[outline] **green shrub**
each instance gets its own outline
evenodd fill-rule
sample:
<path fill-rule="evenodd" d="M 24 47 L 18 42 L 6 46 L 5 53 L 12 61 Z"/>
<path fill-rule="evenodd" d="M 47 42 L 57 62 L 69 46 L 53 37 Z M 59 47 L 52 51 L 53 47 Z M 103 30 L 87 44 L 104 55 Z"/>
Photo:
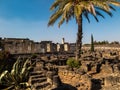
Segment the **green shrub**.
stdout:
<path fill-rule="evenodd" d="M 73 58 L 69 58 L 67 61 L 67 65 L 71 67 L 72 68 L 79 68 L 81 64 L 80 63 L 79 61 L 78 61 Z"/>
<path fill-rule="evenodd" d="M 31 57 L 33 59 L 37 58 L 37 54 L 32 54 Z"/>

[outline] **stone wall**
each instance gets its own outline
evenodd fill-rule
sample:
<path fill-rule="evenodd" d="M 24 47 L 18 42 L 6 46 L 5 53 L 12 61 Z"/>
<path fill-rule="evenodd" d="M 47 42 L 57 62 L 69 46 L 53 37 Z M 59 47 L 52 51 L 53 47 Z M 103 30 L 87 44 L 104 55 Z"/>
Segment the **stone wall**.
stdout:
<path fill-rule="evenodd" d="M 108 76 L 110 77 L 106 77 L 104 80 L 104 83 L 103 90 L 120 90 L 120 76 Z"/>
<path fill-rule="evenodd" d="M 62 82 L 63 83 L 70 84 L 70 85 L 75 87 L 79 90 L 91 90 L 91 80 L 90 76 L 86 74 L 84 75 L 82 75 L 78 73 L 71 71 L 63 69 L 59 69 L 59 70 L 58 74 Z"/>
<path fill-rule="evenodd" d="M 74 68 L 74 71 L 71 71 L 66 68 L 59 68 L 58 74 L 63 84 L 64 83 L 65 83 L 77 88 L 77 90 L 120 90 L 120 71 L 117 64 L 111 65 L 111 64 L 107 62 L 107 63 L 101 65 L 100 71 L 98 72 L 94 71 L 98 69 L 92 70 L 91 68 L 91 71 L 85 71 L 85 73 L 81 73 L 80 69 L 76 70 L 78 69 L 75 70 Z"/>
<path fill-rule="evenodd" d="M 5 51 L 9 51 L 11 54 L 15 54 L 30 53 L 39 53 L 52 52 L 56 51 L 56 46 L 53 42 L 52 44 L 52 41 L 47 41 L 35 42 L 31 40 L 30 40 L 27 38 L 5 38 L 3 39 L 0 40 L 1 43 L 1 40 L 4 45 L 4 46 Z"/>

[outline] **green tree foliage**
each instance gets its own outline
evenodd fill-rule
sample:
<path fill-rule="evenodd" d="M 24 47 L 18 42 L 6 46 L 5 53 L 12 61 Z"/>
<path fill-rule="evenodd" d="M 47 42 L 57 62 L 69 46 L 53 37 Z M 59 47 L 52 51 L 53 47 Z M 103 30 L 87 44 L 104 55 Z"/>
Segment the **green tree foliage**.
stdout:
<path fill-rule="evenodd" d="M 94 42 L 93 35 L 91 35 L 91 52 L 94 52 Z"/>
<path fill-rule="evenodd" d="M 37 54 L 32 54 L 31 57 L 33 59 L 37 58 Z"/>
<path fill-rule="evenodd" d="M 114 41 L 109 44 L 112 44 L 119 45 L 119 42 L 118 41 Z"/>
<path fill-rule="evenodd" d="M 116 0 L 55 0 L 55 1 L 51 6 L 50 10 L 54 12 L 51 16 L 48 23 L 48 26 L 53 25 L 58 19 L 60 20 L 58 24 L 59 28 L 66 20 L 67 23 L 70 19 L 71 21 L 71 18 L 75 18 L 76 21 L 78 25 L 78 30 L 76 44 L 76 59 L 79 59 L 80 58 L 80 54 L 82 45 L 82 20 L 83 22 L 82 17 L 83 15 L 88 21 L 89 22 L 90 22 L 89 15 L 89 14 L 93 15 L 93 16 L 97 22 L 99 21 L 98 18 L 98 16 L 100 16 L 104 18 L 104 15 L 101 13 L 104 12 L 108 14 L 108 15 L 112 16 L 111 10 L 115 10 L 113 6 L 113 5 L 116 6 L 120 6 L 120 1 Z"/>
<path fill-rule="evenodd" d="M 80 63 L 79 61 L 74 59 L 75 58 L 69 58 L 67 61 L 67 65 L 72 68 L 79 68 L 81 64 Z"/>
<path fill-rule="evenodd" d="M 103 41 L 94 41 L 94 44 L 97 45 L 102 45 L 109 44 L 109 42 L 105 40 Z"/>
<path fill-rule="evenodd" d="M 5 86 L 5 88 L 3 89 L 8 90 L 15 90 L 13 89 L 17 90 L 21 90 L 20 89 L 26 90 L 24 89 L 28 87 L 28 82 L 27 84 L 28 80 L 29 72 L 32 67 L 32 65 L 30 65 L 30 59 L 25 60 L 21 60 L 19 57 L 16 62 L 14 64 L 10 73 L 8 70 L 3 71 L 1 75 L 0 73 L 0 84 L 1 86 Z"/>

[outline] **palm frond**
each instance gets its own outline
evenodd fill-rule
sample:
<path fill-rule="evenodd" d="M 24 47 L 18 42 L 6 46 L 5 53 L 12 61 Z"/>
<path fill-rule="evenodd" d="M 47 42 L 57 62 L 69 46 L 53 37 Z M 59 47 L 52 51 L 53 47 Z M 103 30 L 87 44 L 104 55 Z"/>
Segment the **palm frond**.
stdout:
<path fill-rule="evenodd" d="M 52 5 L 50 8 L 50 10 L 54 10 L 61 2 L 63 0 L 56 0 Z"/>
<path fill-rule="evenodd" d="M 100 12 L 96 10 L 96 14 L 102 17 L 103 18 L 105 18 Z"/>
<path fill-rule="evenodd" d="M 93 15 L 96 21 L 99 22 L 98 18 L 97 17 Z"/>
<path fill-rule="evenodd" d="M 65 20 L 63 16 L 58 24 L 58 28 L 59 27 L 63 24 Z"/>
<path fill-rule="evenodd" d="M 91 8 L 89 9 L 91 9 L 91 13 L 95 16 L 96 16 L 95 8 L 94 8 L 93 4 L 90 4 Z"/>
<path fill-rule="evenodd" d="M 113 0 L 115 1 L 112 0 L 108 2 L 110 3 L 108 4 L 111 4 L 115 6 L 120 6 L 120 1 Z"/>
<path fill-rule="evenodd" d="M 113 6 L 109 5 L 110 9 L 112 9 L 113 11 L 117 11 L 116 10 Z"/>
<path fill-rule="evenodd" d="M 88 13 L 92 14 L 93 16 L 96 20 L 97 21 L 99 21 L 97 17 L 98 16 L 100 16 L 104 18 L 103 14 L 99 11 L 101 11 L 107 14 L 112 17 L 111 9 L 112 10 L 116 11 L 115 10 L 114 6 L 120 6 L 120 1 L 118 0 L 56 0 L 53 4 L 50 9 L 53 11 L 54 11 L 54 12 L 50 18 L 49 23 L 48 21 L 48 26 L 52 25 L 58 20 L 60 20 L 58 24 L 58 26 L 59 28 L 61 24 L 62 25 L 64 21 L 68 22 L 71 18 L 72 17 L 77 18 L 75 19 L 79 19 L 81 17 L 79 16 L 83 14 L 88 21 L 89 23 L 90 21 L 88 15 Z M 87 13 L 84 13 L 84 11 L 87 11 Z M 62 10 L 61 11 L 61 12 L 58 11 Z"/>
<path fill-rule="evenodd" d="M 97 7 L 95 8 L 104 12 L 110 16 L 112 17 L 113 15 L 110 11 L 106 11 L 106 10 L 99 7 Z"/>
<path fill-rule="evenodd" d="M 88 12 L 86 11 L 83 13 L 85 17 L 88 21 L 90 24 L 90 18 L 89 20 Z"/>
<path fill-rule="evenodd" d="M 48 26 L 53 25 L 57 20 L 58 19 L 60 18 L 62 14 L 62 10 L 59 10 L 53 14 L 50 18 L 49 23 L 48 21 Z"/>

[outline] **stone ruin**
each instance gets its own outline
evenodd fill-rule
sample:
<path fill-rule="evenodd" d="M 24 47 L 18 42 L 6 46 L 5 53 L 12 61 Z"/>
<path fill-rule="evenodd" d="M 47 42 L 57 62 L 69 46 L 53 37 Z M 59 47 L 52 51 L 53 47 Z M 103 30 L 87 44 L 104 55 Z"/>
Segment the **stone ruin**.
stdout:
<path fill-rule="evenodd" d="M 42 90 L 40 89 L 47 90 L 120 90 L 120 65 L 119 54 L 116 52 L 107 51 L 109 52 L 102 51 L 92 52 L 85 51 L 87 52 L 83 52 L 80 59 L 81 65 L 82 66 L 78 69 L 73 68 L 73 71 L 70 70 L 65 63 L 66 62 L 66 58 L 65 60 L 58 60 L 58 56 L 53 56 L 47 57 L 47 56 L 39 58 L 40 59 L 35 59 L 36 64 L 30 76 L 29 83 L 31 84 L 32 88 L 32 90 Z"/>
<path fill-rule="evenodd" d="M 52 70 L 49 64 L 45 64 L 45 61 L 39 59 L 35 59 L 35 65 L 32 72 L 30 73 L 29 82 L 30 85 L 32 90 L 51 90 L 60 86 L 61 84 L 60 78 L 59 77 L 57 73 L 57 70 L 54 70 L 57 68 L 52 68 Z"/>

